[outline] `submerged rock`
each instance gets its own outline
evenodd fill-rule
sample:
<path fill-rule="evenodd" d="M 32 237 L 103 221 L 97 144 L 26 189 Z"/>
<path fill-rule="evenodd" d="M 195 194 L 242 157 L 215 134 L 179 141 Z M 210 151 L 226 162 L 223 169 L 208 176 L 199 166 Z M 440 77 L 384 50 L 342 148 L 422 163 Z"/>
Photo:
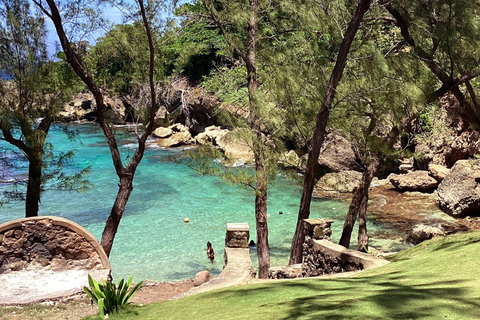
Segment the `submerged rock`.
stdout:
<path fill-rule="evenodd" d="M 438 188 L 438 198 L 440 208 L 453 216 L 457 217 L 469 215 L 476 216 L 480 215 L 480 160 L 459 160 L 452 168 L 450 172 L 440 184 Z"/>

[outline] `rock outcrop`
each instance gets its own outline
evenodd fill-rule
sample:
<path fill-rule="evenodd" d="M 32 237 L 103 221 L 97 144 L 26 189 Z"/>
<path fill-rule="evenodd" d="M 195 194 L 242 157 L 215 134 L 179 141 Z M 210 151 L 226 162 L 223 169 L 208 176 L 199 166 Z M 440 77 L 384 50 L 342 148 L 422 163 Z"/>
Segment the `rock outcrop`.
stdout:
<path fill-rule="evenodd" d="M 96 121 L 97 117 L 95 112 L 96 108 L 96 104 L 93 95 L 89 92 L 83 92 L 77 94 L 68 104 L 64 105 L 63 111 L 58 114 L 66 121 Z M 107 120 L 115 124 L 123 124 L 132 119 L 129 119 L 128 104 L 127 106 L 124 101 L 119 98 L 114 98 L 106 96 L 104 100 L 106 106 L 105 115 Z"/>
<path fill-rule="evenodd" d="M 459 160 L 452 168 L 450 172 L 440 184 L 438 188 L 438 192 L 439 206 L 446 212 L 453 216 L 458 217 L 469 215 L 476 216 L 480 215 L 480 160 Z"/>
<path fill-rule="evenodd" d="M 240 130 L 233 130 L 222 136 L 216 139 L 216 143 L 228 158 L 247 164 L 248 163 L 253 163 L 254 159 L 253 151 L 242 136 Z"/>
<path fill-rule="evenodd" d="M 157 145 L 160 147 L 168 148 L 194 144 L 195 142 L 186 126 L 180 124 L 176 124 L 167 128 L 167 130 L 163 129 L 157 128 L 155 135 L 161 135 L 166 138 L 161 138 L 157 141 Z M 169 135 L 170 131 L 172 133 Z"/>
<path fill-rule="evenodd" d="M 437 108 L 432 111 L 430 115 L 433 126 L 429 132 L 423 132 L 414 138 L 413 143 L 415 154 L 415 169 L 427 170 L 429 164 L 441 165 L 450 168 L 459 160 L 465 160 L 480 152 L 480 132 L 473 130 L 470 126 L 470 120 L 468 116 L 461 111 L 464 109 L 459 106 L 457 100 L 451 95 L 448 94 L 441 98 L 441 108 Z M 416 133 L 416 129 L 409 132 Z"/>
<path fill-rule="evenodd" d="M 326 168 L 330 171 L 337 172 L 344 170 L 352 170 L 357 168 L 356 161 L 356 157 L 351 145 L 349 141 L 343 137 L 339 135 L 334 133 L 329 133 L 326 137 L 321 149 L 318 161 L 319 165 Z"/>
<path fill-rule="evenodd" d="M 402 175 L 392 174 L 387 178 L 393 186 L 401 191 L 431 191 L 435 189 L 438 185 L 438 181 L 433 178 L 429 175 L 428 171 L 413 171 Z"/>
<path fill-rule="evenodd" d="M 353 193 L 358 187 L 361 181 L 362 177 L 362 173 L 356 171 L 349 170 L 345 171 L 341 171 L 336 173 L 328 173 L 321 177 L 317 183 L 315 187 L 315 196 L 324 198 L 333 197 L 340 196 L 338 195 Z"/>

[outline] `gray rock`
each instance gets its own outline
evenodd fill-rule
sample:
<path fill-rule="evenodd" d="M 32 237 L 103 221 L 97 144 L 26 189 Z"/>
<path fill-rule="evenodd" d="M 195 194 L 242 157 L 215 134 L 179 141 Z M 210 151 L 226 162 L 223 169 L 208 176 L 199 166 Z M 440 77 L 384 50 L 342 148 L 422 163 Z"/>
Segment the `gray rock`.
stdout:
<path fill-rule="evenodd" d="M 452 168 L 450 172 L 440 184 L 438 188 L 438 198 L 440 208 L 453 216 L 458 217 L 469 215 L 480 215 L 480 160 L 459 160 Z"/>
<path fill-rule="evenodd" d="M 202 271 L 196 274 L 194 278 L 194 286 L 196 287 L 201 285 L 211 280 L 212 278 L 212 277 L 209 272 L 205 270 L 206 271 Z"/>
<path fill-rule="evenodd" d="M 438 181 L 433 178 L 429 175 L 428 171 L 412 171 L 408 173 L 401 175 L 392 174 L 387 178 L 392 184 L 396 188 L 402 191 L 429 191 L 435 189 L 438 185 Z"/>

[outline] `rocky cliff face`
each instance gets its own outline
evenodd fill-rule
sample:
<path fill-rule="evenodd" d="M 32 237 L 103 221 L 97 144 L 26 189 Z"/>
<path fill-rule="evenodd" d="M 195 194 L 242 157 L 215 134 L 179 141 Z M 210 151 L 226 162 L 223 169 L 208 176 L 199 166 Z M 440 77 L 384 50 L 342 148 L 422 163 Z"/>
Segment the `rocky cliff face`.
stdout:
<path fill-rule="evenodd" d="M 462 113 L 460 108 L 454 99 L 447 96 L 441 100 L 441 108 L 435 109 L 430 113 L 431 127 L 428 131 L 416 135 L 412 142 L 413 150 L 415 154 L 415 169 L 427 170 L 430 164 L 441 165 L 450 168 L 458 161 L 470 158 L 476 154 L 480 154 L 480 132 L 471 128 L 469 121 Z M 416 130 L 412 129 L 414 134 Z"/>

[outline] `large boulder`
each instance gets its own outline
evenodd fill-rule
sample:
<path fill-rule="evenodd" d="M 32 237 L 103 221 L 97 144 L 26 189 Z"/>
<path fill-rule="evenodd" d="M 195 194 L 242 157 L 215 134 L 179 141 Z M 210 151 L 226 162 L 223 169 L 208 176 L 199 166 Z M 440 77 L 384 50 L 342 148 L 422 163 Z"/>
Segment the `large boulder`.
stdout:
<path fill-rule="evenodd" d="M 446 212 L 456 217 L 470 215 L 480 215 L 480 160 L 459 160 L 452 168 L 450 172 L 440 184 L 438 188 L 438 198 L 440 208 Z"/>
<path fill-rule="evenodd" d="M 160 139 L 157 141 L 157 145 L 165 148 L 176 147 L 184 145 L 190 145 L 195 143 L 195 141 L 192 137 L 187 127 L 181 124 L 175 124 L 167 128 L 171 130 L 172 134 L 166 138 Z"/>
<path fill-rule="evenodd" d="M 224 153 L 228 158 L 244 163 L 250 163 L 254 162 L 254 158 L 253 151 L 244 139 L 241 134 L 239 130 L 235 130 L 231 131 L 217 139 L 216 138 L 216 142 L 219 147 Z"/>
<path fill-rule="evenodd" d="M 154 122 L 155 126 L 159 127 L 160 126 L 168 126 L 170 118 L 169 119 L 170 115 L 168 111 L 165 106 L 161 106 L 158 110 L 155 115 Z"/>
<path fill-rule="evenodd" d="M 173 133 L 173 130 L 169 128 L 164 127 L 160 127 L 156 129 L 155 129 L 152 134 L 156 137 L 161 138 L 166 138 L 170 137 Z"/>
<path fill-rule="evenodd" d="M 209 272 L 205 270 L 206 271 L 202 271 L 196 274 L 194 278 L 194 285 L 195 287 L 205 283 L 211 280 L 212 278 L 212 277 Z"/>
<path fill-rule="evenodd" d="M 408 173 L 400 175 L 395 174 L 391 174 L 388 179 L 394 187 L 402 191 L 430 191 L 434 189 L 438 186 L 438 181 L 433 178 L 429 175 L 428 171 L 412 171 Z"/>
<path fill-rule="evenodd" d="M 335 172 L 346 170 L 351 170 L 357 168 L 356 161 L 356 157 L 351 145 L 349 141 L 343 137 L 333 133 L 329 133 L 326 137 L 321 149 L 319 157 L 318 162 L 320 166 L 328 168 L 328 170 Z"/>
<path fill-rule="evenodd" d="M 343 171 L 336 173 L 328 173 L 321 177 L 315 187 L 315 196 L 320 197 L 335 197 L 344 194 L 352 193 L 358 188 L 362 178 L 362 173 L 355 171 L 348 170 L 350 171 Z"/>
<path fill-rule="evenodd" d="M 204 132 L 200 133 L 195 137 L 197 141 L 198 144 L 202 145 L 206 144 L 210 144 L 217 145 L 217 139 L 219 139 L 229 132 L 229 130 L 220 128 L 221 127 L 214 126 L 210 126 L 206 128 Z"/>
<path fill-rule="evenodd" d="M 431 176 L 435 179 L 440 182 L 450 173 L 450 169 L 444 166 L 432 164 L 431 163 L 428 167 L 428 170 Z"/>
<path fill-rule="evenodd" d="M 414 227 L 406 240 L 408 242 L 415 245 L 420 243 L 426 240 L 428 240 L 434 237 L 440 236 L 444 236 L 446 234 L 445 233 L 441 226 L 429 226 L 421 224 L 422 225 L 417 225 Z"/>

